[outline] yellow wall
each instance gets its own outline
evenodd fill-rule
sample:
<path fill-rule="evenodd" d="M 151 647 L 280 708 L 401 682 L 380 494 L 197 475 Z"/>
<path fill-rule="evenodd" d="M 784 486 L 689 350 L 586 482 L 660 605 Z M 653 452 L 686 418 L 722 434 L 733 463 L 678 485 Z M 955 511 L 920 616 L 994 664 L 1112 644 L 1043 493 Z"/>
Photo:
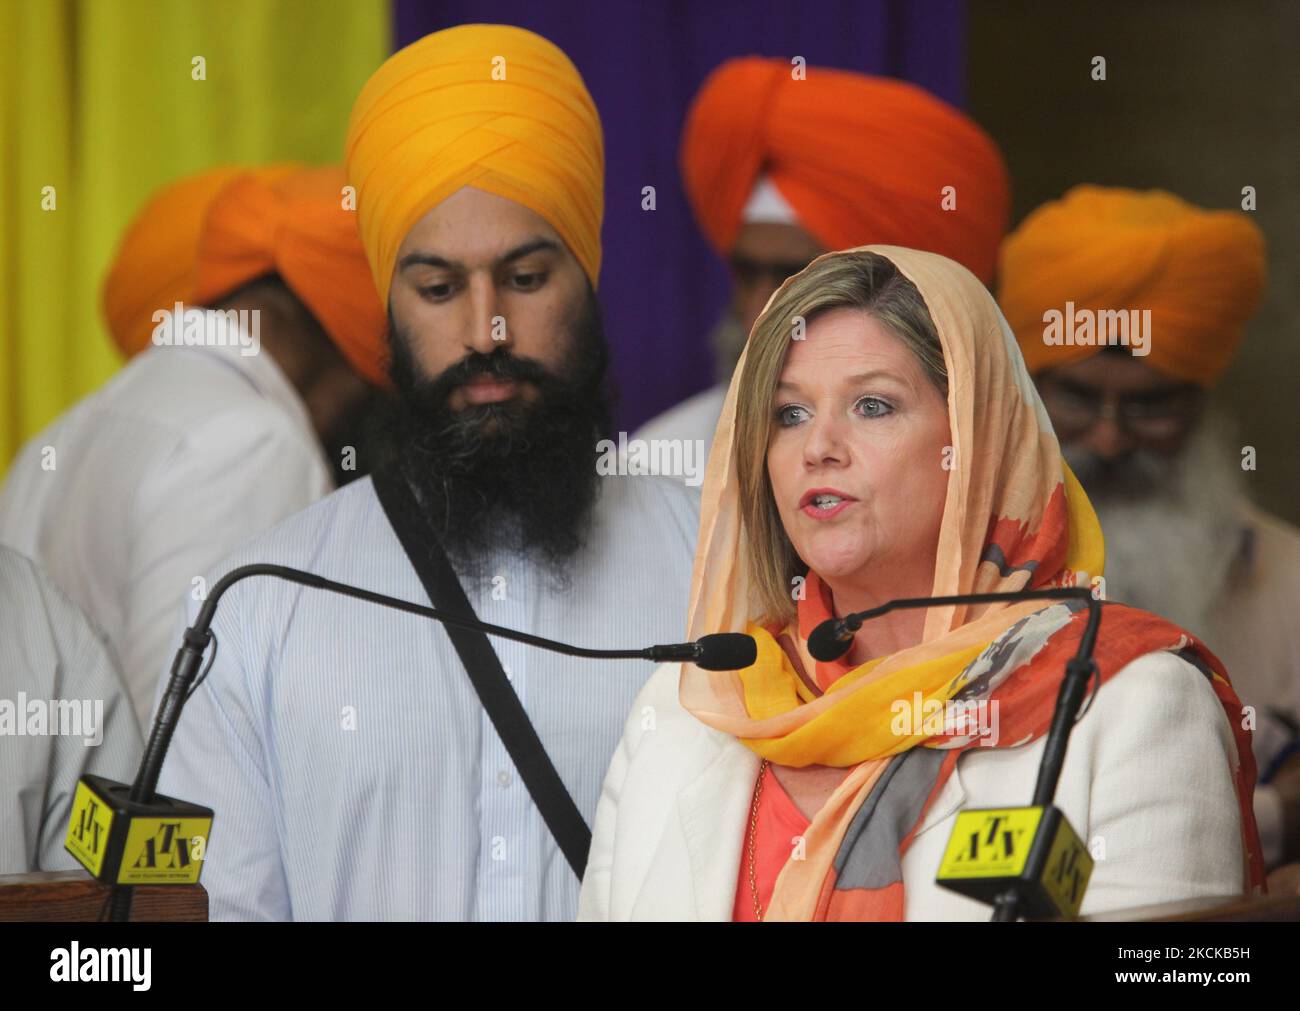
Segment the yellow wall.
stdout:
<path fill-rule="evenodd" d="M 0 66 L 0 474 L 23 443 L 64 408 L 104 382 L 122 364 L 99 315 L 99 286 L 118 238 L 137 209 L 162 184 L 213 164 L 296 160 L 321 164 L 339 161 L 350 106 L 364 81 L 391 50 L 388 0 L 0 0 L 0 35 L 9 55 Z M 204 58 L 206 79 L 195 80 L 194 57 Z M 41 208 L 52 186 L 55 209 Z"/>

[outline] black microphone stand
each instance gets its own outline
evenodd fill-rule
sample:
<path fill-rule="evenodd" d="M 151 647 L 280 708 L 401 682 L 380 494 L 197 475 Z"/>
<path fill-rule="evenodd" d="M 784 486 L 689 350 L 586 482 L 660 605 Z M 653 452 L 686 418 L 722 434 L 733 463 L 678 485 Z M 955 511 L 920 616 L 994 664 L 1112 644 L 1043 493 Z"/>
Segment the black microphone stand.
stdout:
<path fill-rule="evenodd" d="M 1080 599 L 1088 602 L 1089 615 L 1074 656 L 1067 661 L 1035 787 L 1032 806 L 1046 807 L 1052 804 L 1063 764 L 1069 737 L 1087 692 L 1089 682 L 1097 676 L 1097 667 L 1092 659 L 1101 615 L 1101 604 L 1088 587 L 1062 587 L 1046 589 L 894 600 L 874 608 L 848 615 L 836 622 L 836 640 L 847 643 L 863 622 L 897 609 L 1004 601 L 1009 602 L 1032 599 Z M 1012 888 L 999 895 L 995 901 L 992 922 L 1010 922 L 1016 920 L 1019 894 Z"/>
<path fill-rule="evenodd" d="M 488 634 L 580 658 L 603 659 L 645 659 L 653 661 L 701 660 L 705 652 L 701 641 L 640 649 L 598 649 L 574 646 L 345 584 L 305 571 L 275 564 L 252 564 L 233 569 L 218 580 L 204 602 L 193 624 L 183 632 L 183 642 L 174 658 L 168 684 L 155 717 L 153 728 L 129 796 L 131 802 L 146 803 L 154 801 L 159 776 L 182 710 L 200 668 L 204 653 L 213 638 L 210 628 L 219 600 L 234 583 L 251 576 L 266 575 L 431 618 L 452 626 L 483 630 Z M 129 919 L 134 886 L 114 884 L 110 894 L 110 921 L 123 922 Z"/>

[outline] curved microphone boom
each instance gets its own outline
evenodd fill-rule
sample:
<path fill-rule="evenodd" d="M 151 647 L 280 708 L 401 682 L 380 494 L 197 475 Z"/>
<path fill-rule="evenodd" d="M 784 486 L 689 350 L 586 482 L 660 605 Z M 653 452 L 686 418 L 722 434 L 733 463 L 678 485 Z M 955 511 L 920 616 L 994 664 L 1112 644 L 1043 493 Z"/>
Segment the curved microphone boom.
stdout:
<path fill-rule="evenodd" d="M 271 576 L 437 620 L 444 624 L 474 630 L 569 656 L 596 659 L 642 659 L 657 662 L 687 661 L 709 670 L 727 670 L 748 667 L 756 661 L 757 647 L 753 637 L 743 633 L 722 633 L 702 636 L 698 641 L 633 649 L 598 649 L 576 646 L 334 581 L 303 570 L 275 564 L 253 564 L 235 568 L 218 580 L 202 605 L 193 624 L 184 631 L 146 748 L 128 795 L 124 784 L 100 784 L 110 789 L 120 789 L 121 796 L 116 798 L 142 815 L 154 803 L 160 772 L 183 708 L 194 687 L 204 655 L 214 636 L 210 629 L 219 600 L 234 583 L 254 575 Z M 115 882 L 111 895 L 111 917 L 119 921 L 129 918 L 132 888 Z"/>
<path fill-rule="evenodd" d="M 233 569 L 218 580 L 201 607 L 193 625 L 184 631 L 183 643 L 174 660 L 168 685 L 157 712 L 154 725 L 132 789 L 131 800 L 144 801 L 151 799 L 182 708 L 212 635 L 210 628 L 219 599 L 236 582 L 255 575 L 268 575 L 438 620 L 444 624 L 483 631 L 489 635 L 504 638 L 565 655 L 593 659 L 642 659 L 658 662 L 686 661 L 709 670 L 737 669 L 754 664 L 758 650 L 753 637 L 743 633 L 721 633 L 703 636 L 697 641 L 632 649 L 597 649 L 573 645 L 437 609 L 324 578 L 316 574 L 286 566 L 270 564 L 252 564 Z"/>
<path fill-rule="evenodd" d="M 864 622 L 894 610 L 960 604 L 992 602 L 1011 602 L 1035 599 L 1080 599 L 1093 597 L 1090 589 L 1079 587 L 1056 587 L 1044 589 L 956 595 L 939 597 L 906 598 L 890 601 L 875 608 L 849 614 L 841 618 L 828 619 L 816 626 L 807 641 L 809 655 L 821 662 L 832 662 L 841 658 L 852 646 L 854 635 Z"/>

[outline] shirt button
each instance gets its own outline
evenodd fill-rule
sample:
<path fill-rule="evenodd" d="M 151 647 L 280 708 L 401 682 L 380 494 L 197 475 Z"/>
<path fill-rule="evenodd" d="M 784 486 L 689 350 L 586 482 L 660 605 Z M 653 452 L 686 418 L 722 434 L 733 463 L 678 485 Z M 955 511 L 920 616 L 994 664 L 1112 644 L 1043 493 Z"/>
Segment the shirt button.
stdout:
<path fill-rule="evenodd" d="M 507 788 L 513 783 L 513 778 L 510 772 L 502 770 L 498 774 L 497 779 L 498 785 L 502 788 Z"/>

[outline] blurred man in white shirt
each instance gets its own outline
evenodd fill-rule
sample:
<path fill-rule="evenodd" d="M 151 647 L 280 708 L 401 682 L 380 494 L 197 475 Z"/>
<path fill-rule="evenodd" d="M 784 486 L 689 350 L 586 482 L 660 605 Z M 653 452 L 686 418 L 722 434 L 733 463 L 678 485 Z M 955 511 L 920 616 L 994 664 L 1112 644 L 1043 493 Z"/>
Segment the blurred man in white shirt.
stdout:
<path fill-rule="evenodd" d="M 121 679 L 102 637 L 32 561 L 0 545 L 0 874 L 72 869 L 81 865 L 63 849 L 72 802 L 79 777 L 88 773 L 130 782 L 141 754 L 141 733 Z"/>
<path fill-rule="evenodd" d="M 173 186 L 141 212 L 108 279 L 126 296 L 106 292 L 107 315 L 115 327 L 132 328 L 114 335 L 120 347 L 141 352 L 103 388 L 76 404 L 28 443 L 12 464 L 0 497 L 0 540 L 35 559 L 106 634 L 142 724 L 147 722 L 155 684 L 177 644 L 172 641 L 176 611 L 188 593 L 202 594 L 201 575 L 238 545 L 333 490 L 334 476 L 325 449 L 349 426 L 382 374 L 386 323 L 362 249 L 353 212 L 344 208 L 342 170 L 283 166 L 224 175 L 200 213 L 190 215 L 189 271 L 175 269 L 188 247 L 167 231 L 184 226 Z M 116 311 L 134 287 L 149 292 L 134 311 Z M 146 320 L 153 328 L 148 347 L 139 333 Z M 172 277 L 170 289 L 151 280 Z"/>

